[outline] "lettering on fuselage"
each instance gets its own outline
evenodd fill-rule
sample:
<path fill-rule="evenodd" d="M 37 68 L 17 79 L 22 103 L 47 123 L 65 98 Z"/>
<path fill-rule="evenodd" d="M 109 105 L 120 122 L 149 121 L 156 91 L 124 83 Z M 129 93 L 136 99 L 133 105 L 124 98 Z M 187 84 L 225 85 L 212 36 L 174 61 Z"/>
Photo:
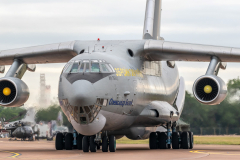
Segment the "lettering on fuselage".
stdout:
<path fill-rule="evenodd" d="M 133 104 L 133 100 L 131 101 L 125 100 L 127 101 L 121 101 L 110 99 L 109 104 L 110 105 L 119 105 L 123 107 L 124 106 L 131 106 Z"/>
<path fill-rule="evenodd" d="M 143 77 L 143 74 L 137 69 L 138 70 L 131 69 L 119 68 L 115 68 L 116 74 L 116 76 L 125 76 L 129 77 L 130 76 L 139 77 Z"/>

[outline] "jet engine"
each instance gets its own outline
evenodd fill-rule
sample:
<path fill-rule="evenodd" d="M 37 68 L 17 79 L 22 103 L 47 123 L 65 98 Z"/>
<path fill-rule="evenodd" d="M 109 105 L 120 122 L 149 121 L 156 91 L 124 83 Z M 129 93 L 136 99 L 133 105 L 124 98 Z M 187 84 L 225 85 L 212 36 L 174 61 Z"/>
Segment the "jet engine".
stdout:
<path fill-rule="evenodd" d="M 196 99 L 201 103 L 209 105 L 214 105 L 219 104 L 226 98 L 227 94 L 227 87 L 225 83 L 221 78 L 214 75 L 206 75 L 199 77 L 195 82 L 193 86 L 193 93 Z"/>
<path fill-rule="evenodd" d="M 1 78 L 0 81 L 0 104 L 1 106 L 10 107 L 19 107 L 25 103 L 28 100 L 29 96 L 29 90 L 27 85 L 21 80 L 17 78 L 12 77 L 8 77 L 6 78 Z"/>

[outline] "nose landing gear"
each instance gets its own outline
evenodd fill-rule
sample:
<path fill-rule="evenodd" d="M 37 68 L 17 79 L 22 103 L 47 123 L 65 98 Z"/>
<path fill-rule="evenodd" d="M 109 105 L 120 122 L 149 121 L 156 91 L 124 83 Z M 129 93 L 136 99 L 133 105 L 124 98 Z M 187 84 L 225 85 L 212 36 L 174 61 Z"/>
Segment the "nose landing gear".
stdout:
<path fill-rule="evenodd" d="M 83 150 L 83 152 L 87 152 L 91 151 L 92 152 L 96 152 L 102 145 L 102 152 L 106 152 L 110 151 L 111 152 L 115 152 L 116 150 L 116 140 L 115 136 L 111 135 L 109 136 L 103 135 L 105 136 L 101 136 L 101 133 L 91 136 L 84 136 L 80 134 L 77 134 L 74 130 L 74 133 L 64 133 L 66 134 L 61 133 L 57 133 L 56 137 L 55 146 L 56 150 L 64 150 L 62 149 L 70 150 L 74 149 Z"/>
<path fill-rule="evenodd" d="M 153 132 L 150 134 L 149 141 L 149 145 L 150 149 L 171 149 L 169 148 L 176 149 L 181 149 L 179 148 L 188 149 L 192 149 L 194 144 L 193 133 L 194 132 L 177 132 L 176 129 L 176 122 L 172 123 L 174 124 L 168 123 L 167 126 L 167 132 Z M 171 128 L 172 126 L 172 130 L 171 132 Z"/>

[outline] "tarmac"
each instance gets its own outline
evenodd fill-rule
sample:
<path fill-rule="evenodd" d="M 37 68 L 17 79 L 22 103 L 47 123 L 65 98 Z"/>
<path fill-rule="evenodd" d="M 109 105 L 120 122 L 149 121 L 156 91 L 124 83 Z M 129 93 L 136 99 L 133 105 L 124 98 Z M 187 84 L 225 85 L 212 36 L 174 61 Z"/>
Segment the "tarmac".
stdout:
<path fill-rule="evenodd" d="M 56 160 L 60 159 L 75 160 L 86 160 L 93 159 L 104 160 L 108 159 L 119 160 L 135 160 L 133 159 L 142 160 L 151 160 L 160 159 L 169 160 L 167 159 L 176 160 L 183 160 L 198 159 L 211 160 L 232 159 L 230 160 L 240 159 L 240 145 L 195 145 L 193 150 L 186 150 L 182 149 L 176 150 L 171 149 L 161 150 L 149 150 L 148 144 L 117 144 L 117 150 L 115 153 L 107 152 L 109 153 L 104 153 L 100 150 L 95 153 L 83 153 L 82 151 L 76 150 L 66 151 L 68 150 L 56 151 L 55 148 L 55 142 L 43 140 L 39 141 L 9 141 L 8 139 L 4 139 L 0 138 L 0 159 L 10 159 L 33 160 Z"/>

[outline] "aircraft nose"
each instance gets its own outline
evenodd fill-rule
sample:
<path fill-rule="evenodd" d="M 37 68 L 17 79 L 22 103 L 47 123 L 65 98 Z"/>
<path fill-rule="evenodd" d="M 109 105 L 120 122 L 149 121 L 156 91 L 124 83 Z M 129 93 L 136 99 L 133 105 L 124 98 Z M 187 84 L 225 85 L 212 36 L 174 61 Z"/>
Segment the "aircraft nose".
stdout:
<path fill-rule="evenodd" d="M 88 81 L 84 80 L 79 80 L 81 81 L 77 81 L 72 84 L 71 89 L 68 94 L 68 95 L 71 105 L 77 106 L 92 105 L 96 102 L 96 96 L 94 90 L 93 84 Z"/>

